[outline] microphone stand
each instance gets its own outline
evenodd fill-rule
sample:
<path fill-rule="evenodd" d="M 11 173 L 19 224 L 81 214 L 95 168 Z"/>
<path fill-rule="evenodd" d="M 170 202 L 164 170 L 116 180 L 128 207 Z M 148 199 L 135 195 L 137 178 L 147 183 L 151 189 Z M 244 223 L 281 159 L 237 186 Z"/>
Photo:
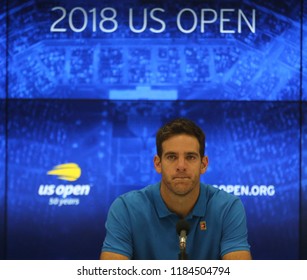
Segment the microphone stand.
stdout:
<path fill-rule="evenodd" d="M 185 249 L 179 251 L 181 252 L 178 254 L 178 260 L 188 260 L 188 255 L 185 250 Z"/>
<path fill-rule="evenodd" d="M 180 251 L 178 255 L 178 259 L 181 260 L 186 260 L 188 259 L 188 255 L 186 252 L 186 242 L 187 236 L 189 232 L 189 226 L 188 222 L 182 219 L 177 222 L 176 227 L 177 234 L 179 235 L 179 245 Z"/>

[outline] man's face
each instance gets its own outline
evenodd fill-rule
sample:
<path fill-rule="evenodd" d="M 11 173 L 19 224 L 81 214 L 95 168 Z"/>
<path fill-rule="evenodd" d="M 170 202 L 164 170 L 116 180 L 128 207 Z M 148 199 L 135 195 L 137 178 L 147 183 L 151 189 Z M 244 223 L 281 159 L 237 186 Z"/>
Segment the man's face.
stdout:
<path fill-rule="evenodd" d="M 162 154 L 161 158 L 156 155 L 154 161 L 156 171 L 162 175 L 162 181 L 161 188 L 164 188 L 166 191 L 179 196 L 184 196 L 197 189 L 200 183 L 200 175 L 206 171 L 208 164 L 208 158 L 205 156 L 201 157 L 199 150 L 199 144 L 196 138 L 185 134 L 182 134 L 171 137 L 162 143 Z"/>

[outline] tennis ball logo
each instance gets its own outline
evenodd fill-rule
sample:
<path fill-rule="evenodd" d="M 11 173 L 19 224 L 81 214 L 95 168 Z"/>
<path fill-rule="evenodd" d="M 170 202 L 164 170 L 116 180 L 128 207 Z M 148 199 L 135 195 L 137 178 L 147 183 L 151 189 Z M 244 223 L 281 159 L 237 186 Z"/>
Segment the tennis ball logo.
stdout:
<path fill-rule="evenodd" d="M 46 173 L 49 175 L 59 176 L 58 177 L 58 179 L 69 181 L 76 181 L 81 175 L 81 170 L 79 166 L 77 164 L 73 163 L 67 163 L 65 164 L 58 165 L 54 167 L 52 167 L 54 168 Z"/>

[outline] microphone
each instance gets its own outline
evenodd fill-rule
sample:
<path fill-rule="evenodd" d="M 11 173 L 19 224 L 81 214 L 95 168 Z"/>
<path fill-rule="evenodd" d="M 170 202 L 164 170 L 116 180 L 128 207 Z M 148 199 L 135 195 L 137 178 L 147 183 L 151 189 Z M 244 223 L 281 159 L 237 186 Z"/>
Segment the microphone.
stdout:
<path fill-rule="evenodd" d="M 189 232 L 190 227 L 188 222 L 186 220 L 182 219 L 177 222 L 176 227 L 177 234 L 179 235 L 179 244 L 180 252 L 178 256 L 178 259 L 187 259 L 186 248 L 186 244 L 187 236 Z"/>

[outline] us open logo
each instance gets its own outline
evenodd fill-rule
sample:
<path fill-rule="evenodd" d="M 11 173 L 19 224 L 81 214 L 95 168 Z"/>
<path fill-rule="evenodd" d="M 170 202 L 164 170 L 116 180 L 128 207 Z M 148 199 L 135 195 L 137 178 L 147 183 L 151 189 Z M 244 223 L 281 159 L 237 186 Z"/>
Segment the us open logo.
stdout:
<path fill-rule="evenodd" d="M 88 184 L 69 184 L 42 184 L 39 186 L 38 193 L 39 196 L 49 196 L 49 205 L 60 206 L 75 206 L 80 204 L 80 197 L 88 196 L 92 187 Z M 46 173 L 49 175 L 56 176 L 59 180 L 67 182 L 73 182 L 77 181 L 80 177 L 82 172 L 80 167 L 75 163 L 66 163 L 59 165 L 55 166 Z"/>
<path fill-rule="evenodd" d="M 59 179 L 70 181 L 76 181 L 81 175 L 81 170 L 79 166 L 77 164 L 73 163 L 68 163 L 56 166 L 51 170 L 46 173 L 50 175 L 54 175 L 58 176 Z"/>

